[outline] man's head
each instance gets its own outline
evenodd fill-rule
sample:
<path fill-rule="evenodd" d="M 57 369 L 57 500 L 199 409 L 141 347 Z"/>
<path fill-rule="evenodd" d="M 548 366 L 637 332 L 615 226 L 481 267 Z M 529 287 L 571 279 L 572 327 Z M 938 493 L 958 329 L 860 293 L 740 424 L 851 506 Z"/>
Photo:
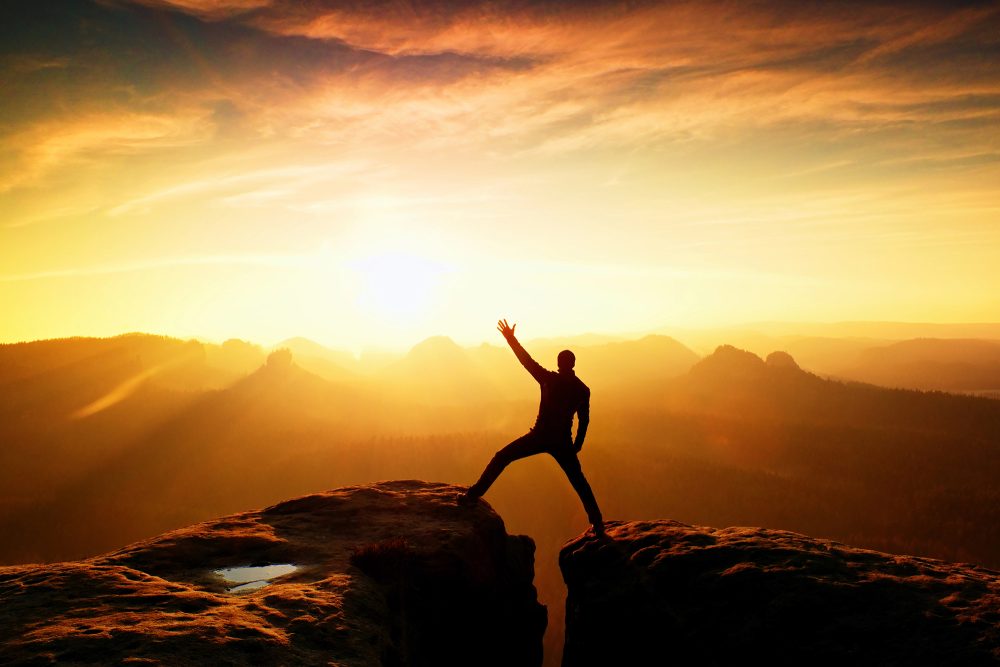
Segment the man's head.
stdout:
<path fill-rule="evenodd" d="M 575 356 L 573 352 L 569 350 L 563 350 L 558 355 L 557 359 L 558 369 L 561 371 L 565 371 L 572 370 L 575 365 Z"/>

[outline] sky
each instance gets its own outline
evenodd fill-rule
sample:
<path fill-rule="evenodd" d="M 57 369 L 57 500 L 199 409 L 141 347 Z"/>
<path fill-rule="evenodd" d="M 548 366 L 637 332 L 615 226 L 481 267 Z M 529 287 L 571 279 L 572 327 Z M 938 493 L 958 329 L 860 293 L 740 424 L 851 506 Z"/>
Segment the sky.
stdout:
<path fill-rule="evenodd" d="M 233 0 L 4 1 L 0 15 L 0 342 L 138 331 L 221 340 L 233 337 L 271 343 L 297 335 L 349 349 L 407 346 L 430 335 L 447 335 L 463 343 L 494 339 L 496 319 L 506 317 L 528 336 L 634 332 L 768 320 L 997 321 L 1000 303 L 1000 8 L 995 2 L 461 2 Z"/>

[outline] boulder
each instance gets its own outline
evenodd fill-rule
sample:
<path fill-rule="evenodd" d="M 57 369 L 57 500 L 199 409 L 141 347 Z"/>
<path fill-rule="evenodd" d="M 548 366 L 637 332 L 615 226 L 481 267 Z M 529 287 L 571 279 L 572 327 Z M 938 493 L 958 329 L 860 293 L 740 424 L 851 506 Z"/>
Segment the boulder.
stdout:
<path fill-rule="evenodd" d="M 540 665 L 546 616 L 532 583 L 534 544 L 528 537 L 507 535 L 501 518 L 483 501 L 468 509 L 454 504 L 459 487 L 416 481 L 395 481 L 339 489 L 294 499 L 260 510 L 240 513 L 170 532 L 109 554 L 81 561 L 0 568 L 0 664 L 124 663 L 186 665 Z"/>
<path fill-rule="evenodd" d="M 662 521 L 608 522 L 607 540 L 585 535 L 564 545 L 559 562 L 568 588 L 564 666 L 613 665 L 849 664 L 854 665 L 996 665 L 1000 659 L 1000 573 L 975 566 L 876 552 L 782 530 L 734 527 L 719 529 Z"/>

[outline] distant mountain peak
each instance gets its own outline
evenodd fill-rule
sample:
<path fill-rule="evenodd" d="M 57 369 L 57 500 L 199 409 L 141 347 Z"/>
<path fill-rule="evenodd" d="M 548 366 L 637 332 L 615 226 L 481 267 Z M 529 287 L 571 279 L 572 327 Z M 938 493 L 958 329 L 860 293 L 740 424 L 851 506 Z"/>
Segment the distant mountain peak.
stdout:
<path fill-rule="evenodd" d="M 811 375 L 800 368 L 791 355 L 782 351 L 772 352 L 765 360 L 753 353 L 730 345 L 721 345 L 712 353 L 693 366 L 689 376 L 716 384 L 720 382 L 727 384 L 738 383 L 743 385 L 765 382 L 772 378 L 795 376 L 805 377 Z"/>
<path fill-rule="evenodd" d="M 710 355 L 704 358 L 698 365 L 706 364 L 719 365 L 737 365 L 743 367 L 748 367 L 757 368 L 763 365 L 764 361 L 757 355 L 748 351 L 728 344 L 724 344 L 717 347 L 715 351 Z"/>
<path fill-rule="evenodd" d="M 449 356 L 464 355 L 464 349 L 448 336 L 439 335 L 427 338 L 413 346 L 406 355 L 410 358 L 423 358 L 428 356 L 451 355 Z"/>
<path fill-rule="evenodd" d="M 782 351 L 774 351 L 767 356 L 765 362 L 768 367 L 777 368 L 788 368 L 797 370 L 801 370 L 799 366 L 794 359 L 789 353 Z"/>
<path fill-rule="evenodd" d="M 287 368 L 291 366 L 293 361 L 293 355 L 292 351 L 286 348 L 280 348 L 270 353 L 266 360 L 266 368 Z"/>
<path fill-rule="evenodd" d="M 271 349 L 276 350 L 286 348 L 298 354 L 310 354 L 320 356 L 330 353 L 330 349 L 323 345 L 305 337 L 297 336 L 285 340 L 273 346 Z"/>
<path fill-rule="evenodd" d="M 458 348 L 460 347 L 455 341 L 448 336 L 444 335 L 434 335 L 436 336 L 431 336 L 421 341 L 414 346 L 413 348 L 425 346 L 442 346 Z"/>

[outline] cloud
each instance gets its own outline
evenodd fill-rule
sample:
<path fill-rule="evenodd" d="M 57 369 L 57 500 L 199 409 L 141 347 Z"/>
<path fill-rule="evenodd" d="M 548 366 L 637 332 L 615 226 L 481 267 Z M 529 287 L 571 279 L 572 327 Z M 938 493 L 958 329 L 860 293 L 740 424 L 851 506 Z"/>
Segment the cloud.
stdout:
<path fill-rule="evenodd" d="M 70 14 L 40 34 L 32 52 L 22 54 L 14 100 L 34 100 L 0 138 L 12 156 L 0 170 L 0 188 L 30 184 L 62 164 L 85 158 L 211 142 L 225 152 L 241 142 L 288 142 L 382 151 L 401 147 L 410 151 L 470 150 L 493 156 L 558 155 L 604 147 L 636 149 L 664 143 L 721 142 L 765 128 L 793 133 L 800 127 L 818 142 L 839 141 L 873 150 L 939 150 L 941 143 L 958 144 L 968 154 L 983 140 L 982 124 L 995 123 L 1000 107 L 1000 84 L 990 62 L 1000 57 L 1000 43 L 986 26 L 996 24 L 1000 10 L 992 4 L 952 6 L 934 3 L 861 3 L 543 2 L 294 2 L 283 0 L 124 0 L 86 10 L 88 23 L 105 26 L 107 41 L 87 39 Z M 66 64 L 68 47 L 81 84 L 45 77 Z M 32 90 L 58 90 L 65 103 L 40 110 Z M 928 127 L 903 139 L 890 129 Z M 825 157 L 826 162 L 860 159 L 852 155 Z"/>
<path fill-rule="evenodd" d="M 210 20 L 221 20 L 236 17 L 270 5 L 272 0 L 129 0 L 133 3 L 153 8 L 174 9 Z"/>
<path fill-rule="evenodd" d="M 191 180 L 150 192 L 138 197 L 127 200 L 109 209 L 108 213 L 113 216 L 145 212 L 155 205 L 170 201 L 198 195 L 210 195 L 231 203 L 236 198 L 252 196 L 260 197 L 262 193 L 281 193 L 293 191 L 319 181 L 333 178 L 364 169 L 364 165 L 360 163 L 335 165 L 328 164 L 312 165 L 290 165 L 277 168 L 235 171 L 231 165 L 228 170 L 195 180 Z"/>
<path fill-rule="evenodd" d="M 339 42 L 393 56 L 393 65 L 370 71 L 359 82 L 369 93 L 343 106 L 358 104 L 365 128 L 406 127 L 396 116 L 407 118 L 416 135 L 433 136 L 435 142 L 512 141 L 522 149 L 563 152 L 603 145 L 642 145 L 651 142 L 712 138 L 721 129 L 821 122 L 831 127 L 883 129 L 887 123 L 934 123 L 959 115 L 991 115 L 998 110 L 992 97 L 1000 87 L 989 66 L 939 73 L 936 62 L 973 51 L 998 52 L 997 42 L 978 28 L 999 16 L 996 7 L 949 8 L 937 5 L 748 3 L 744 4 L 645 3 L 627 11 L 617 4 L 464 4 L 276 3 L 246 20 L 269 33 Z M 409 81 L 388 78 L 401 62 L 443 54 L 474 60 L 516 60 L 524 65 L 510 70 L 499 68 L 442 82 L 432 77 L 414 77 Z M 331 103 L 350 88 L 338 73 L 311 93 L 322 99 L 327 89 Z M 919 79 L 921 70 L 935 67 L 935 76 Z M 323 119 L 313 106 L 310 117 Z M 429 70 L 442 63 L 424 62 Z M 302 97 L 309 108 L 311 94 Z"/>
<path fill-rule="evenodd" d="M 17 161 L 17 167 L 0 176 L 0 193 L 19 186 L 31 185 L 50 171 L 72 164 L 78 166 L 107 157 L 143 153 L 158 149 L 179 147 L 204 142 L 212 133 L 204 115 L 196 112 L 184 114 L 150 114 L 123 112 L 122 113 L 90 115 L 56 122 L 44 122 L 31 126 L 3 139 L 4 150 Z"/>
<path fill-rule="evenodd" d="M 292 269 L 299 269 L 309 261 L 315 262 L 315 257 L 307 255 L 268 255 L 246 254 L 244 255 L 215 255 L 180 257 L 170 257 L 79 267 L 72 267 L 11 274 L 0 274 L 0 283 L 16 283 L 42 280 L 61 279 L 132 273 L 168 268 L 198 266 L 255 266 Z"/>

